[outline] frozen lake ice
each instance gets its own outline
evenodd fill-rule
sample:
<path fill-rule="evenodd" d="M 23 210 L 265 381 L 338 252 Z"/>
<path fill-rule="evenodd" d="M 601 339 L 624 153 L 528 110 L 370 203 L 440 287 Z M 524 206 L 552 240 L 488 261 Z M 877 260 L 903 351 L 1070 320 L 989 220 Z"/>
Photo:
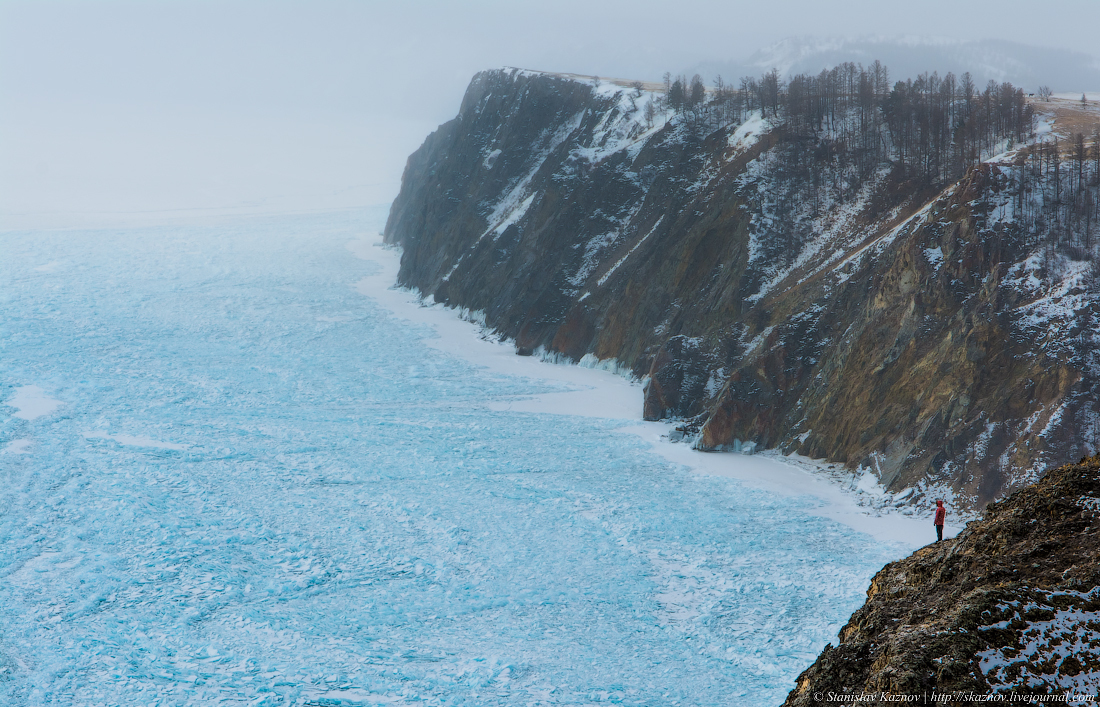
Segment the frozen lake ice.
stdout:
<path fill-rule="evenodd" d="M 396 317 L 354 287 L 380 267 L 351 253 L 347 242 L 377 229 L 377 213 L 346 212 L 141 228 L 0 233 L 0 702 L 7 705 L 588 705 L 757 705 L 778 702 L 858 605 L 874 572 L 906 551 L 814 513 L 814 497 L 770 493 L 732 479 L 696 474 L 661 457 L 617 420 L 507 410 L 509 401 L 562 389 L 559 383 L 502 375 L 425 345 L 431 329 Z"/>

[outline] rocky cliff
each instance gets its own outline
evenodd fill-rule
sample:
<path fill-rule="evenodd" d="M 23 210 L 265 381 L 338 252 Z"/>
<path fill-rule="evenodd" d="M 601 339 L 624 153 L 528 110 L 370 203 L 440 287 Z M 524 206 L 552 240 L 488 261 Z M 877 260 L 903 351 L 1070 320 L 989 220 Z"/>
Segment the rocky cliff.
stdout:
<path fill-rule="evenodd" d="M 832 141 L 793 127 L 779 111 L 753 111 L 719 125 L 691 114 L 652 109 L 655 94 L 641 89 L 515 69 L 477 74 L 455 119 L 438 128 L 410 158 L 384 234 L 387 241 L 404 247 L 399 282 L 449 305 L 483 311 L 489 328 L 515 341 L 518 350 L 615 365 L 647 380 L 644 413 L 648 419 L 674 418 L 702 450 L 737 450 L 747 443 L 840 462 L 875 475 L 899 503 L 945 494 L 957 505 L 979 506 L 1038 477 L 1040 469 L 1095 450 L 1097 393 L 1091 322 L 1096 310 L 1090 255 L 1054 245 L 1047 222 L 1023 219 L 1044 192 L 1022 178 L 1030 165 L 1026 147 L 972 168 L 945 187 L 914 180 L 896 164 L 844 147 L 843 123 Z"/>
<path fill-rule="evenodd" d="M 1012 695 L 1082 696 L 1067 702 L 1086 705 L 1100 690 L 1100 563 L 1095 553 L 1100 541 L 1100 457 L 1091 457 L 1048 473 L 1041 481 L 987 507 L 981 519 L 970 523 L 958 537 L 925 547 L 908 558 L 889 564 L 873 578 L 866 603 L 842 629 L 838 646 L 827 646 L 815 663 L 800 676 L 785 705 L 816 705 L 843 702 L 863 694 L 863 704 L 882 704 L 915 695 L 920 703 L 937 693 L 940 704 L 967 704 L 967 696 Z"/>

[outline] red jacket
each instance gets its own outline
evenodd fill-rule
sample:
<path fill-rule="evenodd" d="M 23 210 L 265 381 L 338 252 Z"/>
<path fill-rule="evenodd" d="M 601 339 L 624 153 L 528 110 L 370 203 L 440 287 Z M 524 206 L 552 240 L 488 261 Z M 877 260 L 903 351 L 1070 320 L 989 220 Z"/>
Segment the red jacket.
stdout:
<path fill-rule="evenodd" d="M 943 525 L 945 520 L 946 512 L 946 507 L 940 506 L 936 508 L 934 524 L 937 525 Z"/>

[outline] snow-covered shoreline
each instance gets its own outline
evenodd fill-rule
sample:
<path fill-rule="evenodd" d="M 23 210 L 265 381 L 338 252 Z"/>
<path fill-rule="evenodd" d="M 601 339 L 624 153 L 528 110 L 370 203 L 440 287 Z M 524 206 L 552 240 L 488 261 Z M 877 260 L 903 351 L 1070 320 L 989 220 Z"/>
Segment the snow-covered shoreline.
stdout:
<path fill-rule="evenodd" d="M 623 426 L 622 432 L 636 435 L 650 445 L 652 451 L 670 462 L 688 467 L 695 473 L 730 478 L 747 485 L 785 496 L 812 496 L 821 503 L 813 512 L 864 533 L 882 542 L 896 544 L 901 549 L 915 550 L 934 539 L 930 513 L 917 516 L 868 503 L 882 491 L 863 482 L 857 486 L 843 483 L 835 465 L 796 456 L 788 457 L 773 451 L 751 456 L 732 453 L 705 453 L 668 440 L 669 423 L 642 421 L 642 386 L 608 370 L 547 362 L 535 356 L 518 356 L 510 342 L 497 341 L 483 335 L 482 329 L 459 311 L 439 305 L 427 307 L 416 292 L 395 287 L 400 260 L 400 250 L 383 244 L 379 236 L 364 236 L 347 244 L 349 249 L 358 258 L 378 264 L 377 271 L 356 283 L 357 290 L 399 318 L 432 326 L 438 336 L 424 340 L 427 345 L 500 374 L 550 381 L 569 386 L 572 390 L 489 404 L 490 409 L 606 418 L 631 423 Z M 962 525 L 948 522 L 944 535 L 955 536 Z"/>

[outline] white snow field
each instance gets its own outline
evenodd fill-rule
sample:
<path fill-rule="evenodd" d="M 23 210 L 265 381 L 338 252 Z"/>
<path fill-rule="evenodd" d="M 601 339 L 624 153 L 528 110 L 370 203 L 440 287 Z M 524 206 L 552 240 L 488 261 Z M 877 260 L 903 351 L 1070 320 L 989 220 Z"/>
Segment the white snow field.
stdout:
<path fill-rule="evenodd" d="M 533 378 L 482 366 L 436 345 L 431 325 L 392 313 L 409 294 L 375 287 L 394 256 L 364 243 L 377 229 L 378 211 L 353 211 L 288 217 L 257 217 L 123 230 L 7 231 L 0 234 L 0 590 L 0 705 L 753 705 L 777 703 L 859 604 L 873 572 L 927 538 L 873 537 L 833 518 L 805 472 L 762 458 L 706 454 L 743 470 L 704 475 L 654 452 L 640 419 L 640 389 L 604 372 L 566 369 L 610 381 L 600 390 L 578 378 Z M 591 401 L 636 395 L 630 419 L 593 403 L 583 416 L 552 408 L 565 392 L 586 390 Z M 425 308 L 474 339 L 474 327 L 437 308 Z M 772 470 L 787 490 L 747 481 Z M 502 355 L 503 365 L 551 365 Z"/>

